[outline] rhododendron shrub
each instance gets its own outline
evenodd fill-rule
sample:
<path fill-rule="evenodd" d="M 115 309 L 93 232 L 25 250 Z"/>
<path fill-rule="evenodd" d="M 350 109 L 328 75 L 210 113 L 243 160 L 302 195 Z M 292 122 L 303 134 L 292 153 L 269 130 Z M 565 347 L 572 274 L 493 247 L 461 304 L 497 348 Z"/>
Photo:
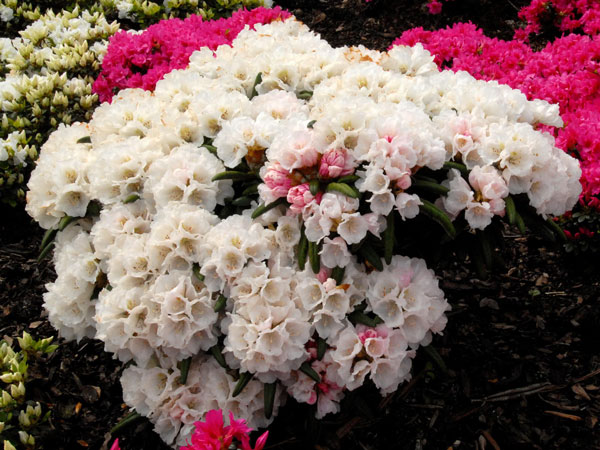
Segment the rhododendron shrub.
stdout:
<path fill-rule="evenodd" d="M 172 71 L 156 84 L 154 92 L 128 88 L 96 110 L 90 122 L 60 128 L 46 143 L 29 184 L 27 211 L 48 231 L 44 249 L 55 247 L 56 282 L 48 284 L 44 300 L 50 321 L 67 339 L 95 336 L 123 362 L 134 361 L 122 373 L 124 401 L 154 423 L 156 431 L 172 446 L 187 443 L 196 422 L 213 409 L 227 410 L 253 427 L 267 427 L 287 396 L 312 405 L 318 418 L 339 411 L 343 395 L 370 381 L 385 396 L 410 378 L 411 362 L 417 350 L 445 328 L 448 305 L 436 276 L 414 249 L 424 235 L 434 246 L 459 234 L 480 235 L 504 218 L 521 219 L 519 213 L 544 216 L 563 214 L 577 199 L 581 191 L 579 163 L 554 145 L 553 137 L 536 129 L 536 124 L 561 125 L 558 108 L 542 100 L 528 101 L 525 95 L 506 86 L 477 80 L 465 73 L 439 72 L 431 55 L 420 46 L 395 48 L 386 53 L 359 48 L 333 48 L 292 18 L 242 30 L 232 44 L 193 52 L 188 69 Z M 515 211 L 513 195 L 526 205 Z"/>
<path fill-rule="evenodd" d="M 270 9 L 260 7 L 252 10 L 241 10 L 234 13 L 230 18 L 217 20 L 205 21 L 201 15 L 194 15 L 182 20 L 178 18 L 162 21 L 141 33 L 133 33 L 121 31 L 111 37 L 106 54 L 102 63 L 102 71 L 94 83 L 93 91 L 98 94 L 100 101 L 110 101 L 114 93 L 125 88 L 136 87 L 152 91 L 159 79 L 172 70 L 185 68 L 188 64 L 190 55 L 195 51 L 205 46 L 214 51 L 219 45 L 230 44 L 240 31 L 248 24 L 251 28 L 258 23 L 267 23 L 289 17 L 289 13 L 277 7 Z"/>
<path fill-rule="evenodd" d="M 418 28 L 406 31 L 393 45 L 414 45 L 421 42 L 434 55 L 437 66 L 450 68 L 455 71 L 467 71 L 477 78 L 485 80 L 493 80 L 521 90 L 529 99 L 541 99 L 560 105 L 564 125 L 554 126 L 539 124 L 538 128 L 553 134 L 556 139 L 556 145 L 568 153 L 580 159 L 583 171 L 581 181 L 583 189 L 576 215 L 577 221 L 562 220 L 568 236 L 578 240 L 596 237 L 598 227 L 594 225 L 600 191 L 600 80 L 598 74 L 600 54 L 600 35 L 591 36 L 570 34 L 548 43 L 544 49 L 535 52 L 526 43 L 517 40 L 507 41 L 486 37 L 481 30 L 469 23 L 454 25 L 444 30 L 428 31 Z"/>

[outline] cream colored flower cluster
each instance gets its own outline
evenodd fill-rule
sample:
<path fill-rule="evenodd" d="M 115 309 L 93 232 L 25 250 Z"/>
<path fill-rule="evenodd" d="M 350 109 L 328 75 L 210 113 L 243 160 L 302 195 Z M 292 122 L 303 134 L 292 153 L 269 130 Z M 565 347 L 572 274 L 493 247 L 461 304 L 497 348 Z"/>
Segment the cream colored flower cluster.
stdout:
<path fill-rule="evenodd" d="M 389 241 L 389 215 L 398 214 L 398 222 L 420 217 L 425 196 L 414 187 L 436 183 L 418 178 L 424 170 L 449 180 L 437 185 L 435 197 L 439 205 L 458 217 L 471 201 L 486 204 L 496 216 L 504 214 L 503 200 L 509 193 L 526 193 L 542 215 L 569 205 L 577 199 L 577 166 L 532 125 L 559 121 L 556 108 L 541 102 L 528 102 L 523 95 L 504 87 L 477 81 L 465 74 L 438 73 L 430 55 L 421 48 L 397 47 L 386 54 L 361 48 L 333 48 L 292 18 L 241 32 L 232 47 L 196 51 L 187 70 L 174 71 L 157 84 L 155 93 L 129 89 L 96 110 L 90 123 L 61 126 L 45 144 L 29 185 L 27 211 L 45 228 L 59 230 L 54 258 L 58 277 L 44 297 L 51 321 L 66 338 L 96 335 L 119 359 L 136 363 L 123 373 L 124 400 L 154 422 L 157 430 L 169 444 L 184 442 L 194 421 L 211 409 L 229 409 L 253 426 L 267 425 L 285 392 L 299 401 L 317 405 L 317 417 L 337 411 L 343 394 L 371 380 L 384 395 L 409 378 L 414 351 L 444 329 L 449 306 L 433 272 L 419 259 L 386 253 L 386 265 L 368 246 Z M 539 193 L 551 190 L 553 203 L 537 202 Z M 449 161 L 471 173 L 468 178 L 444 165 Z M 554 180 L 549 184 L 538 176 L 542 171 Z M 399 243 L 412 237 L 395 232 Z M 65 217 L 77 219 L 65 228 Z M 510 139 L 497 129 L 510 130 Z M 474 228 L 480 225 L 464 214 Z"/>

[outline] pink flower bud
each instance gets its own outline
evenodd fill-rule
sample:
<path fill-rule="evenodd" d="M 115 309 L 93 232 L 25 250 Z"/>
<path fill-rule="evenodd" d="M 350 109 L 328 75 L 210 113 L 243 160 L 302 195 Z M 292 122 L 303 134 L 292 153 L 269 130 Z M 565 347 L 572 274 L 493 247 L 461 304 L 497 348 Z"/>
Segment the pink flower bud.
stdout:
<path fill-rule="evenodd" d="M 322 267 L 316 276 L 318 280 L 322 283 L 324 283 L 328 281 L 329 277 L 331 271 L 325 267 Z"/>
<path fill-rule="evenodd" d="M 319 176 L 322 178 L 334 178 L 350 174 L 354 172 L 353 163 L 352 159 L 348 154 L 346 149 L 342 148 L 338 149 L 332 149 L 325 152 L 321 159 L 319 170 Z"/>
<path fill-rule="evenodd" d="M 299 185 L 291 187 L 287 193 L 287 200 L 290 204 L 290 210 L 296 213 L 301 213 L 304 207 L 317 198 L 310 193 L 310 188 L 308 183 L 304 183 Z"/>
<path fill-rule="evenodd" d="M 277 198 L 288 196 L 288 192 L 292 185 L 292 181 L 289 177 L 288 171 L 284 169 L 277 163 L 273 163 L 267 170 L 263 178 L 264 183 L 270 188 L 272 193 Z"/>

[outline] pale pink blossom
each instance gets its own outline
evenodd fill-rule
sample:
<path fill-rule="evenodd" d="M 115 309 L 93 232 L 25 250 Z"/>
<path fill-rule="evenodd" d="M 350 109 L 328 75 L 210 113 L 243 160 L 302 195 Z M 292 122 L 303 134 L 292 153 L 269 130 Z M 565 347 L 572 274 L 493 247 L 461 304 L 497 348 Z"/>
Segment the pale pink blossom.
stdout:
<path fill-rule="evenodd" d="M 322 178 L 335 178 L 347 175 L 352 174 L 354 170 L 354 162 L 352 156 L 348 154 L 347 150 L 343 147 L 338 149 L 332 149 L 325 152 L 321 159 L 319 170 L 319 176 Z"/>
<path fill-rule="evenodd" d="M 505 198 L 509 194 L 509 190 L 507 184 L 497 170 L 491 166 L 474 166 L 469 175 L 469 182 L 475 191 L 480 192 L 486 200 Z"/>
<path fill-rule="evenodd" d="M 290 188 L 292 187 L 292 181 L 289 176 L 289 172 L 286 170 L 279 164 L 275 162 L 268 167 L 263 177 L 264 183 L 270 188 L 273 195 L 277 198 L 286 197 Z"/>
<path fill-rule="evenodd" d="M 317 199 L 310 191 L 309 183 L 304 183 L 299 185 L 291 187 L 287 193 L 287 200 L 290 204 L 290 210 L 295 213 L 301 213 L 306 206 Z"/>

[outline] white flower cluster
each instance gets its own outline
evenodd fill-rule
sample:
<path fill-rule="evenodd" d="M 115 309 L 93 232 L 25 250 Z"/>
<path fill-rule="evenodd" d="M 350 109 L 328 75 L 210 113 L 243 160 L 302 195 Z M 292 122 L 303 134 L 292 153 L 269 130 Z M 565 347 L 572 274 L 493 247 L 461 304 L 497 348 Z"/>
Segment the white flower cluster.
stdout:
<path fill-rule="evenodd" d="M 102 205 L 101 215 L 78 220 L 59 233 L 55 257 L 58 276 L 45 299 L 52 323 L 66 336 L 77 339 L 94 333 L 120 360 L 136 362 L 123 375 L 124 400 L 153 421 L 168 444 L 184 442 L 194 420 L 213 408 L 229 409 L 255 426 L 269 423 L 263 415 L 263 384 L 277 383 L 299 401 L 316 404 L 318 417 L 337 410 L 345 391 L 356 389 L 369 379 L 386 395 L 409 377 L 414 351 L 444 329 L 448 305 L 435 277 L 422 260 L 395 255 L 379 271 L 354 249 L 386 230 L 386 216 L 395 211 L 406 221 L 420 214 L 421 197 L 409 190 L 419 169 L 439 171 L 447 160 L 465 163 L 472 172 L 467 182 L 458 171 L 449 171 L 448 193 L 439 200 L 452 215 L 471 207 L 471 203 L 487 204 L 492 214 L 502 215 L 507 194 L 526 191 L 541 214 L 557 208 L 551 201 L 567 206 L 576 198 L 577 165 L 532 127 L 535 122 L 558 122 L 557 109 L 496 85 L 479 82 L 464 74 L 439 73 L 423 48 L 396 48 L 385 54 L 360 48 L 333 48 L 294 19 L 241 31 L 233 46 L 195 52 L 188 69 L 172 72 L 159 82 L 154 93 L 129 89 L 96 110 L 90 123 L 61 127 L 48 140 L 30 180 L 27 210 L 44 228 L 56 228 L 64 216 L 83 217 L 94 203 Z M 264 204 L 283 198 L 290 207 L 278 206 L 253 220 L 257 202 L 229 214 L 239 187 L 222 173 L 243 163 L 232 175 L 247 181 Z M 556 184 L 568 186 L 545 203 L 536 203 L 538 173 L 545 170 Z M 534 148 L 532 156 L 503 156 L 504 135 L 497 130 L 511 130 L 511 148 Z M 240 395 L 233 397 L 234 373 L 255 377 Z M 186 384 L 181 383 L 178 364 L 193 358 Z M 299 261 L 308 237 L 311 268 Z M 68 270 L 67 261 L 81 261 L 81 271 Z M 205 351 L 232 370 L 226 373 Z M 320 270 L 312 265 L 320 257 Z"/>
<path fill-rule="evenodd" d="M 6 162 L 0 172 L 0 200 L 13 203 L 26 195 L 23 188 L 27 172 L 37 157 L 39 148 L 51 132 L 61 124 L 70 124 L 78 120 L 89 120 L 98 102 L 97 95 L 92 93 L 92 84 L 99 71 L 110 37 L 121 28 L 117 21 L 108 22 L 107 17 L 125 19 L 144 26 L 171 17 L 185 17 L 191 14 L 200 14 L 206 19 L 211 19 L 216 11 L 196 0 L 165 0 L 159 3 L 135 0 L 121 0 L 81 1 L 70 11 L 65 10 L 58 13 L 40 10 L 39 6 L 15 0 L 0 0 L 0 23 L 23 27 L 16 39 L 0 37 L 0 115 L 2 119 L 0 131 L 0 164 Z M 271 0 L 243 0 L 235 4 L 243 7 L 272 6 Z"/>
<path fill-rule="evenodd" d="M 254 426 L 265 427 L 268 423 L 264 416 L 264 384 L 252 379 L 239 395 L 233 397 L 236 381 L 217 362 L 204 356 L 193 357 L 185 384 L 180 383 L 181 372 L 175 362 L 163 356 L 156 359 L 146 368 L 131 366 L 125 369 L 121 378 L 125 402 L 135 408 L 137 412 L 150 418 L 155 424 L 156 430 L 166 442 L 173 442 L 177 447 L 189 444 L 189 437 L 195 429 L 194 423 L 208 411 L 214 409 L 230 411 L 237 417 L 255 417 Z M 274 414 L 278 411 L 283 392 L 278 388 L 274 400 Z"/>

